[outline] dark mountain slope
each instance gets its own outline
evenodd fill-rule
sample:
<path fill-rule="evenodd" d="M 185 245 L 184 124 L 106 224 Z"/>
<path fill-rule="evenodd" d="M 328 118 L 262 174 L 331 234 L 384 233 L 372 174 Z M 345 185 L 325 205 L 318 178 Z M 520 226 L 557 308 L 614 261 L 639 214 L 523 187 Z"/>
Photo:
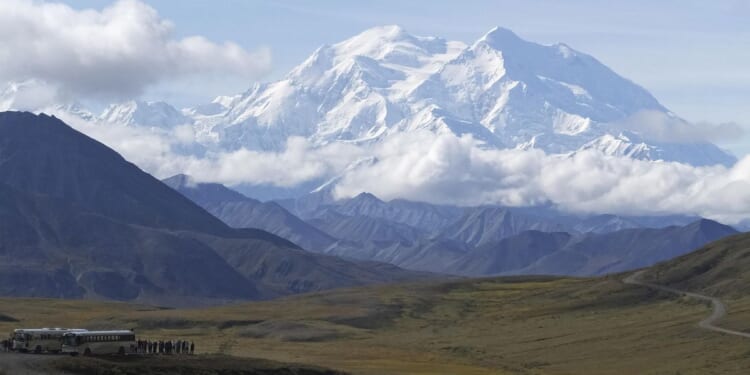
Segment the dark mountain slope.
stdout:
<path fill-rule="evenodd" d="M 334 237 L 350 241 L 361 242 L 397 242 L 412 243 L 428 235 L 417 229 L 401 223 L 391 221 L 381 218 L 360 215 L 354 216 L 348 216 L 340 213 L 334 210 L 329 210 L 320 214 L 314 219 L 308 220 L 309 223 Z"/>
<path fill-rule="evenodd" d="M 202 243 L 162 229 L 126 224 L 98 214 L 85 211 L 59 199 L 23 193 L 4 185 L 0 185 L 0 256 L 2 260 L 0 295 L 20 296 L 78 298 L 84 297 L 123 300 L 153 300 L 167 293 L 187 300 L 232 299 L 264 298 L 255 286 L 231 267 L 213 249 Z"/>
<path fill-rule="evenodd" d="M 460 258 L 452 262 L 447 259 L 433 262 L 431 267 L 436 267 L 442 272 L 470 276 L 478 276 L 524 274 L 540 274 L 589 276 L 620 272 L 646 266 L 687 253 L 711 241 L 737 233 L 733 228 L 708 220 L 700 220 L 685 226 L 675 226 L 664 228 L 650 228 L 628 229 L 606 233 L 571 234 L 562 232 L 552 233 L 537 231 L 525 231 L 498 241 L 482 245 L 465 251 Z M 426 268 L 433 271 L 438 269 Z"/>
<path fill-rule="evenodd" d="M 750 234 L 743 233 L 712 242 L 693 252 L 658 264 L 648 269 L 641 278 L 645 280 L 679 289 L 700 292 L 716 296 L 739 297 L 746 296 L 750 285 Z"/>
<path fill-rule="evenodd" d="M 150 175 L 142 171 L 105 146 L 72 129 L 54 117 L 17 112 L 2 112 L 0 116 L 0 182 L 24 192 L 32 192 L 58 198 L 111 218 L 134 224 L 171 229 L 197 230 L 214 233 L 229 233 L 228 228 L 187 199 L 178 195 Z"/>
<path fill-rule="evenodd" d="M 349 216 L 366 216 L 374 218 L 383 219 L 393 222 L 406 225 L 428 232 L 439 231 L 460 217 L 462 210 L 458 207 L 434 205 L 426 203 L 408 201 L 399 199 L 387 202 L 383 201 L 369 193 L 361 193 L 355 197 L 342 202 L 334 208 L 339 213 Z"/>
<path fill-rule="evenodd" d="M 328 205 L 315 211 L 315 217 L 307 222 L 339 240 L 319 252 L 351 259 L 384 262 L 413 270 L 473 276 L 528 273 L 574 275 L 596 275 L 627 270 L 653 264 L 659 261 L 683 254 L 708 242 L 734 233 L 733 229 L 708 220 L 697 221 L 687 225 L 658 228 L 643 228 L 639 226 L 657 226 L 674 221 L 686 221 L 686 217 L 643 218 L 600 215 L 585 217 L 565 216 L 553 210 L 542 208 L 508 208 L 488 206 L 464 209 L 464 216 L 437 235 L 385 218 L 386 214 L 396 212 L 386 204 L 370 194 L 362 194 L 350 200 Z M 192 184 L 176 177 L 170 184 L 177 186 L 189 197 L 208 207 L 222 207 L 212 210 L 223 218 L 234 200 L 248 203 L 242 212 L 260 225 L 281 235 L 285 233 L 267 225 L 284 221 L 266 219 L 257 214 L 254 207 L 262 204 L 219 185 L 211 184 Z M 305 231 L 296 231 L 298 236 L 304 241 Z M 419 211 L 427 204 L 419 204 Z M 341 211 L 357 215 L 348 216 Z"/>
<path fill-rule="evenodd" d="M 612 215 L 577 216 L 560 212 L 551 208 L 539 207 L 533 207 L 523 208 L 519 207 L 479 206 L 465 209 L 463 216 L 440 233 L 440 236 L 463 241 L 473 246 L 479 246 L 496 242 L 508 237 L 516 235 L 529 230 L 545 232 L 567 232 L 573 234 L 598 233 L 609 233 L 626 229 L 645 228 L 664 228 L 670 226 L 683 226 L 698 220 L 699 218 L 674 215 L 670 216 L 644 217 L 635 217 Z"/>
<path fill-rule="evenodd" d="M 404 281 L 432 277 L 428 275 L 405 271 L 393 265 L 366 261 L 354 262 L 333 256 L 325 256 L 301 250 L 293 250 L 282 253 L 272 248 L 257 248 L 246 240 L 212 236 L 200 236 L 199 240 L 212 246 L 235 269 L 250 280 L 257 281 L 278 295 L 307 292 L 340 287 L 348 287 L 376 283 Z"/>
<path fill-rule="evenodd" d="M 501 240 L 495 243 L 487 244 L 478 247 L 469 253 L 460 260 L 450 266 L 451 272 L 467 275 L 491 275 L 511 271 L 524 269 L 540 259 L 560 250 L 571 240 L 572 235 L 562 232 L 554 232 L 550 233 L 537 231 L 526 231 L 519 234 Z"/>
<path fill-rule="evenodd" d="M 247 197 L 220 184 L 210 183 L 196 183 L 191 181 L 189 176 L 177 175 L 162 181 L 230 226 L 237 228 L 256 228 L 264 230 L 289 240 L 307 250 L 321 252 L 336 242 L 336 239 L 293 215 L 277 203 L 273 202 L 264 203 Z"/>
<path fill-rule="evenodd" d="M 330 190 L 319 190 L 295 199 L 278 200 L 278 203 L 303 220 L 312 220 L 333 210 L 340 214 L 352 217 L 363 216 L 385 220 L 395 223 L 409 226 L 424 232 L 437 232 L 455 221 L 461 216 L 463 209 L 452 206 L 433 205 L 433 204 L 396 199 L 388 202 L 383 201 L 369 193 L 362 193 L 350 199 L 335 200 Z"/>
<path fill-rule="evenodd" d="M 0 241 L 0 295 L 135 300 L 174 305 L 240 299 L 255 299 L 326 288 L 398 280 L 416 276 L 393 267 L 346 262 L 333 257 L 305 253 L 291 242 L 264 231 L 232 229 L 177 192 L 127 162 L 113 151 L 72 129 L 54 117 L 24 113 L 0 113 Z"/>
<path fill-rule="evenodd" d="M 493 242 L 530 230 L 549 232 L 560 232 L 568 229 L 562 221 L 534 215 L 516 213 L 505 207 L 488 206 L 467 209 L 463 217 L 443 231 L 440 236 L 462 241 L 472 246 L 477 246 Z"/>
<path fill-rule="evenodd" d="M 588 234 L 571 241 L 560 250 L 540 259 L 532 265 L 524 269 L 523 273 L 543 274 L 596 275 L 619 272 L 647 266 L 688 253 L 712 241 L 738 233 L 733 228 L 708 220 L 700 220 L 682 227 L 676 226 L 658 229 L 649 228 L 631 229 L 602 234 Z"/>

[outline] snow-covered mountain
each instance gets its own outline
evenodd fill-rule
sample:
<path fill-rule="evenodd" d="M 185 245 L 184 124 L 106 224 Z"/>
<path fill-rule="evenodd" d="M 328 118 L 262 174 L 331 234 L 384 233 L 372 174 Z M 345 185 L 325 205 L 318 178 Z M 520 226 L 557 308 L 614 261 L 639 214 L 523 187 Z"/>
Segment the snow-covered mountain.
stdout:
<path fill-rule="evenodd" d="M 720 164 L 729 166 L 735 163 L 737 158 L 712 144 L 706 142 L 696 143 L 671 143 L 648 141 L 633 132 L 626 131 L 618 133 L 614 132 L 605 134 L 583 145 L 580 150 L 593 149 L 608 155 L 627 157 L 644 160 L 660 160 L 677 161 L 697 166 Z"/>
<path fill-rule="evenodd" d="M 381 141 L 395 134 L 424 130 L 439 134 L 471 135 L 487 148 L 541 149 L 550 154 L 565 154 L 593 148 L 607 155 L 650 160 L 678 161 L 698 166 L 735 163 L 735 157 L 710 143 L 670 143 L 648 139 L 634 131 L 623 129 L 620 123 L 646 111 L 678 119 L 645 89 L 617 74 L 594 58 L 564 44 L 542 45 L 526 41 L 507 29 L 494 28 L 472 44 L 411 35 L 399 26 L 384 26 L 370 29 L 342 42 L 321 47 L 280 81 L 258 84 L 238 95 L 222 96 L 205 105 L 179 110 L 164 102 L 131 101 L 110 106 L 98 117 L 76 105 L 56 105 L 52 113 L 64 113 L 96 123 L 147 127 L 155 131 L 166 131 L 177 126 L 191 125 L 198 150 L 232 151 L 241 148 L 266 151 L 283 150 L 290 136 L 301 136 L 318 146 L 336 142 L 367 144 Z M 0 91 L 0 109 L 34 106 L 36 97 L 51 101 L 33 84 L 13 84 Z"/>
<path fill-rule="evenodd" d="M 110 105 L 100 116 L 99 120 L 105 123 L 117 124 L 133 126 L 140 126 L 160 128 L 170 128 L 182 125 L 191 125 L 194 121 L 192 118 L 187 116 L 169 104 L 159 101 L 152 102 L 138 101 L 129 101 L 123 103 Z"/>
<path fill-rule="evenodd" d="M 736 159 L 712 144 L 669 144 L 649 142 L 634 134 L 626 134 L 611 125 L 641 111 L 655 111 L 674 116 L 645 89 L 618 75 L 592 57 L 562 44 L 545 46 L 523 40 L 507 29 L 495 28 L 471 45 L 430 37 L 413 36 L 397 25 L 373 28 L 340 43 L 321 47 L 280 81 L 256 85 L 240 96 L 216 99 L 213 115 L 196 120 L 206 139 L 213 140 L 218 147 L 232 149 L 243 147 L 260 150 L 280 150 L 289 136 L 303 136 L 320 145 L 338 141 L 364 143 L 377 141 L 396 133 L 424 129 L 437 133 L 470 134 L 488 147 L 507 148 L 538 148 L 550 153 L 567 153 L 582 149 L 596 149 L 607 154 L 653 160 L 681 161 L 696 165 L 730 164 Z"/>

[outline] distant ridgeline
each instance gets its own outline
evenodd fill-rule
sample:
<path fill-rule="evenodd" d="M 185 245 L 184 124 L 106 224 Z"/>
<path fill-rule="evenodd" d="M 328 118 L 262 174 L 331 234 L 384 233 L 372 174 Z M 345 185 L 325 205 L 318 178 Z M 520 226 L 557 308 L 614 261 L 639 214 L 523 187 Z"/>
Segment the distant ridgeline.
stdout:
<path fill-rule="evenodd" d="M 547 274 L 589 276 L 623 271 L 647 266 L 690 252 L 709 242 L 737 233 L 732 227 L 701 218 L 681 216 L 633 217 L 610 215 L 578 216 L 568 215 L 546 208 L 512 208 L 493 206 L 463 208 L 397 200 L 385 202 L 370 194 L 364 193 L 350 199 L 335 201 L 324 191 L 309 194 L 300 198 L 272 202 L 259 202 L 218 184 L 196 183 L 181 174 L 163 181 L 230 225 L 239 228 L 259 228 L 281 236 L 313 252 L 369 261 L 387 262 L 407 269 L 470 276 L 482 276 L 508 274 Z"/>

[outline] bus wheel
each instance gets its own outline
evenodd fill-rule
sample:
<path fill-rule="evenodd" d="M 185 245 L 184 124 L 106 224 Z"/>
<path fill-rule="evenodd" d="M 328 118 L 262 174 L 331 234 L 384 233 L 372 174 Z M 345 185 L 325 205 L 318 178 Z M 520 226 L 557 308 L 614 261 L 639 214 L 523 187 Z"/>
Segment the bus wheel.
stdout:
<path fill-rule="evenodd" d="M 120 347 L 118 351 L 118 354 L 121 355 L 125 355 L 125 349 L 124 347 Z"/>
<path fill-rule="evenodd" d="M 92 354 L 90 349 L 88 348 L 86 348 L 84 352 L 84 356 L 91 356 Z"/>
<path fill-rule="evenodd" d="M 74 357 L 78 356 L 78 353 L 76 352 L 72 352 L 71 351 L 70 356 Z"/>
<path fill-rule="evenodd" d="M 35 350 L 34 351 L 35 354 L 40 354 L 42 351 L 42 347 L 40 346 L 36 346 Z"/>

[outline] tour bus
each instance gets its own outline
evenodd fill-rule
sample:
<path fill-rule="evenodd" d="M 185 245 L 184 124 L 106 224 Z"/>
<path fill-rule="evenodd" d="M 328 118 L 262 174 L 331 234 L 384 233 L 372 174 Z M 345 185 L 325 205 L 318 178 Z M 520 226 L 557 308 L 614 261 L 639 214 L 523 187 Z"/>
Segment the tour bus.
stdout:
<path fill-rule="evenodd" d="M 95 331 L 73 332 L 66 333 L 63 337 L 62 352 L 74 356 L 81 354 L 88 356 L 93 355 L 102 355 L 117 354 L 122 355 L 134 353 L 136 350 L 136 341 L 135 332 L 128 330 L 118 330 L 114 331 Z"/>
<path fill-rule="evenodd" d="M 61 351 L 62 339 L 64 334 L 72 332 L 84 332 L 87 330 L 81 329 L 55 328 L 43 328 L 39 329 L 15 329 L 12 336 L 12 350 L 22 352 L 29 352 L 40 353 L 45 352 L 58 353 Z"/>

